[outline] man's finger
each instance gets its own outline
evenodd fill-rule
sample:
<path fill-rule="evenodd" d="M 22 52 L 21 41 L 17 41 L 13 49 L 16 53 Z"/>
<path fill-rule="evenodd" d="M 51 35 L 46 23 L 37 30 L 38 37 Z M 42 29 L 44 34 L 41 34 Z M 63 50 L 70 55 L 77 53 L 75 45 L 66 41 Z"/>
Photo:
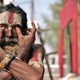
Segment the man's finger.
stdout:
<path fill-rule="evenodd" d="M 32 30 L 33 29 L 29 28 L 26 30 L 31 32 Z"/>
<path fill-rule="evenodd" d="M 22 36 L 21 30 L 18 28 L 16 28 L 16 30 L 19 38 L 20 37 Z"/>
<path fill-rule="evenodd" d="M 35 32 L 36 31 L 36 27 L 34 23 L 35 22 L 31 22 L 32 26 L 32 31 Z"/>

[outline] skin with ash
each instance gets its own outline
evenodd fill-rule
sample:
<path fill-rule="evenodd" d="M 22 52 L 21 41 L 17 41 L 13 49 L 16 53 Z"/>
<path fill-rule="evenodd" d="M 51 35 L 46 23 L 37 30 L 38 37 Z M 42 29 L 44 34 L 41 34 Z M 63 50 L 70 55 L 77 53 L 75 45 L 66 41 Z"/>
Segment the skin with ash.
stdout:
<path fill-rule="evenodd" d="M 0 80 L 18 80 L 16 79 L 21 80 L 42 80 L 43 78 L 44 69 L 43 64 L 44 53 L 45 53 L 43 46 L 40 44 L 34 44 L 35 38 L 35 34 L 36 30 L 35 25 L 32 21 L 31 25 L 32 23 L 32 30 L 31 28 L 27 28 L 27 21 L 26 14 L 21 8 L 10 3 L 10 4 L 0 8 L 0 70 L 1 68 L 0 73 Z M 8 64 L 4 65 L 6 67 L 4 67 L 1 65 L 5 63 L 6 63 Z"/>

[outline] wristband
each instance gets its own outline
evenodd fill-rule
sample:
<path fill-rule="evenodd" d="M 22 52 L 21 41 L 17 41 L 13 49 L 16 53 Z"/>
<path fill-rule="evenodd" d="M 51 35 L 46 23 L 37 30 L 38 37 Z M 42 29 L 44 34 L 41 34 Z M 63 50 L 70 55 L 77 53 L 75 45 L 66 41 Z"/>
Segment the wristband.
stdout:
<path fill-rule="evenodd" d="M 10 63 L 10 62 L 16 57 L 11 54 L 7 54 L 5 58 L 1 61 L 0 66 L 0 70 L 4 69 L 5 67 L 9 68 L 8 67 Z"/>
<path fill-rule="evenodd" d="M 16 57 L 11 54 L 7 54 L 7 56 L 9 59 L 7 63 L 6 64 L 6 69 L 9 69 L 10 64 L 12 61 L 12 60 L 16 59 L 14 58 Z"/>

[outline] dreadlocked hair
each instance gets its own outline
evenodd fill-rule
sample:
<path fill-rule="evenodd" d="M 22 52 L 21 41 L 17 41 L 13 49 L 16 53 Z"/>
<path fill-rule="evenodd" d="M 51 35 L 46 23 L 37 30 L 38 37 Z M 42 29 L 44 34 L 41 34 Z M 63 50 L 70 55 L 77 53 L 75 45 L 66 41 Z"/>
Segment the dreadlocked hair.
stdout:
<path fill-rule="evenodd" d="M 24 10 L 22 9 L 18 6 L 16 6 L 11 3 L 5 6 L 1 6 L 0 9 L 0 13 L 2 13 L 6 11 L 11 11 L 15 13 L 20 14 L 22 18 L 22 23 L 21 21 L 22 27 L 21 31 L 24 36 L 26 34 L 27 26 L 27 16 Z"/>

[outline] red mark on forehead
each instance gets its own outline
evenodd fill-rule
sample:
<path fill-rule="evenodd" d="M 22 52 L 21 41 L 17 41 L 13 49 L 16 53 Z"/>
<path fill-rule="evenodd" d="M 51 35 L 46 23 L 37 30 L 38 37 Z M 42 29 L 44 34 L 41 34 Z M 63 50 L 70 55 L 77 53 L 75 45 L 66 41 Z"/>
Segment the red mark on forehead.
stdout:
<path fill-rule="evenodd" d="M 9 12 L 8 22 L 9 24 L 13 23 L 14 19 L 14 13 L 13 12 Z"/>

